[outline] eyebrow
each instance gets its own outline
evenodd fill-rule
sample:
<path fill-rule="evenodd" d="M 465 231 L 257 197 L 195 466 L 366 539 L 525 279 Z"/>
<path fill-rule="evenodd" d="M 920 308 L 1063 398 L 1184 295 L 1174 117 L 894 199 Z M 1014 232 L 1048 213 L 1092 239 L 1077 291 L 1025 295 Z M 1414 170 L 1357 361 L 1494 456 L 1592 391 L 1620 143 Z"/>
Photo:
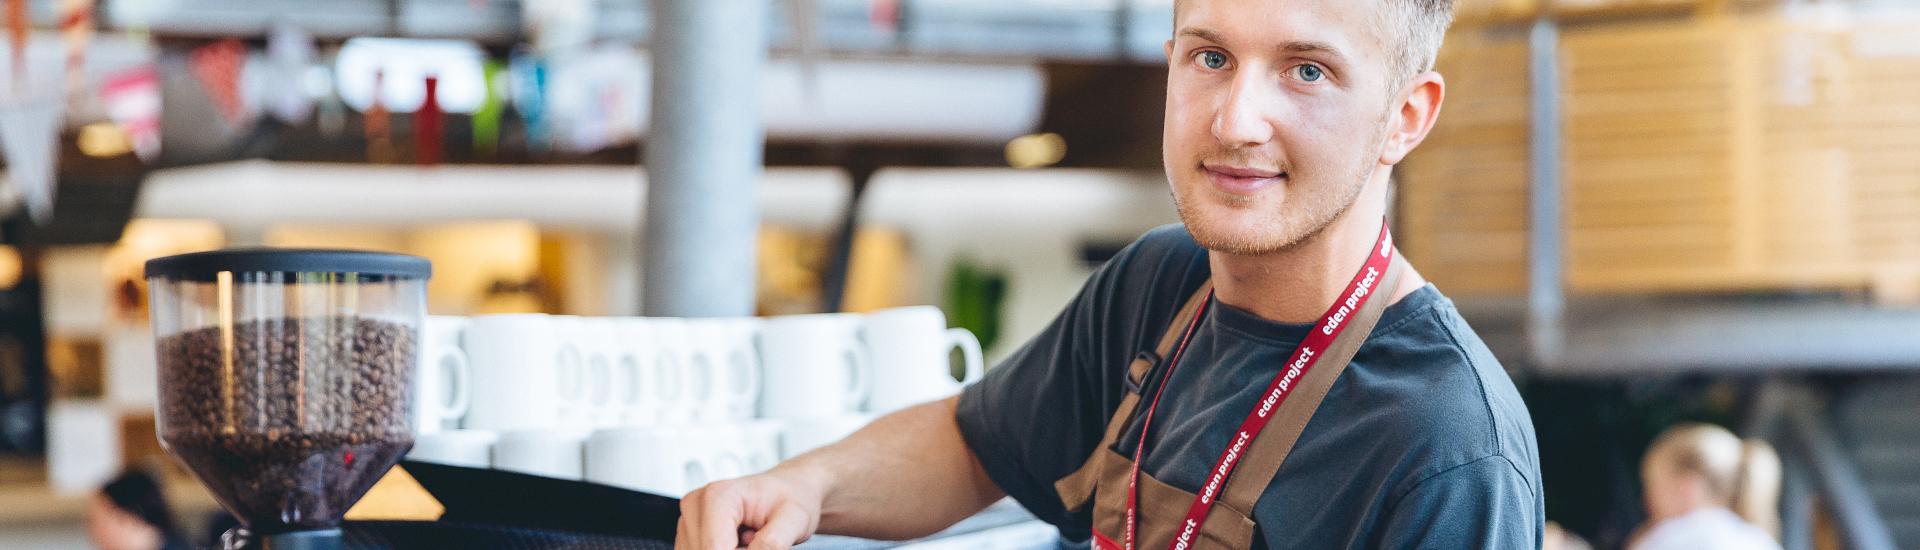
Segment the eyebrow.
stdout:
<path fill-rule="evenodd" d="M 1299 54 L 1318 54 L 1330 57 L 1337 62 L 1344 62 L 1346 58 L 1339 49 L 1328 43 L 1316 41 L 1289 41 L 1280 47 L 1281 51 Z M 1220 34 L 1212 30 L 1203 28 L 1188 27 L 1179 30 L 1175 36 L 1190 36 L 1218 44 L 1224 44 L 1225 40 Z"/>
<path fill-rule="evenodd" d="M 1221 36 L 1217 33 L 1209 29 L 1188 27 L 1180 30 L 1176 33 L 1176 36 L 1190 36 L 1217 43 L 1225 43 Z"/>

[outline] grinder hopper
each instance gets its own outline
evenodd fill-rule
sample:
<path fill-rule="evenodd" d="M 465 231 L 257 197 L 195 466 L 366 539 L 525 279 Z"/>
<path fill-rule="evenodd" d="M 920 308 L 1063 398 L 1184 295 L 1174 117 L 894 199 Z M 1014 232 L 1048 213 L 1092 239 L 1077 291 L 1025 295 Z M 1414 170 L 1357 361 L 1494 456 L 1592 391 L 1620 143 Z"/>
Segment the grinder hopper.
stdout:
<path fill-rule="evenodd" d="M 243 525 L 225 537 L 228 548 L 339 548 L 341 516 L 412 447 L 414 430 L 409 415 L 416 356 L 430 266 L 425 259 L 405 255 L 329 250 L 237 249 L 179 255 L 153 260 L 146 267 L 159 371 L 158 431 L 163 447 L 186 466 Z"/>

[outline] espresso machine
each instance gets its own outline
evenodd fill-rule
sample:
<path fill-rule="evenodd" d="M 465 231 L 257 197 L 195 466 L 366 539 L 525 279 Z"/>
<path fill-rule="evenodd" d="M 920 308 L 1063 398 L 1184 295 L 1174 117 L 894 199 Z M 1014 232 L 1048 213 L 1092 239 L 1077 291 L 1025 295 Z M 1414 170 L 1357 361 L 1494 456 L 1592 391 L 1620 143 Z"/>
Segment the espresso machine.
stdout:
<path fill-rule="evenodd" d="M 669 548 L 678 507 L 673 499 L 571 481 L 423 463 L 405 466 L 448 510 L 438 522 L 343 522 L 344 513 L 409 452 L 415 431 L 410 411 L 430 263 L 422 257 L 338 250 L 232 249 L 152 259 L 146 266 L 159 371 L 158 433 L 165 450 L 188 468 L 241 523 L 219 541 L 225 549 L 315 550 L 440 548 L 571 549 Z"/>

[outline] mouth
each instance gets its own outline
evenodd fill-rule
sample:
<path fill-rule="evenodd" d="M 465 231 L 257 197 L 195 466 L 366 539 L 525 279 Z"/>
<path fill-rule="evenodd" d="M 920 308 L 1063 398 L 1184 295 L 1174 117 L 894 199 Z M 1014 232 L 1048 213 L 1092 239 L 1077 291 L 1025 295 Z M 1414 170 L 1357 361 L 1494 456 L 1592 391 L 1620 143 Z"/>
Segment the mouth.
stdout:
<path fill-rule="evenodd" d="M 1208 164 L 1203 163 L 1201 167 L 1215 187 L 1227 193 L 1238 195 L 1250 195 L 1272 185 L 1282 183 L 1289 178 L 1289 172 L 1240 166 Z"/>

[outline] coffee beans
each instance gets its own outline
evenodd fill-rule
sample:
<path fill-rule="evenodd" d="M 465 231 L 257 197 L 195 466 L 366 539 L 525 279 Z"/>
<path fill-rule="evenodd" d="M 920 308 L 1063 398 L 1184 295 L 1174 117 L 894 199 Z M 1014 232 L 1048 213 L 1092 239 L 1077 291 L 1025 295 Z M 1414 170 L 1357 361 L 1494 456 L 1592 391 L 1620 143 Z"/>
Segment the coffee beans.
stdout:
<path fill-rule="evenodd" d="M 259 434 L 210 434 L 190 433 L 168 436 L 169 450 L 190 467 L 222 504 L 258 533 L 272 533 L 337 526 L 343 515 L 411 447 L 411 440 L 355 443 L 334 434 L 312 434 L 275 438 Z"/>
<path fill-rule="evenodd" d="M 169 336 L 158 342 L 160 374 L 160 429 L 162 441 L 215 492 L 216 497 L 259 532 L 331 526 L 413 444 L 409 416 L 411 377 L 415 362 L 415 329 L 406 325 L 355 317 L 276 318 L 236 323 L 230 332 L 214 326 Z"/>

